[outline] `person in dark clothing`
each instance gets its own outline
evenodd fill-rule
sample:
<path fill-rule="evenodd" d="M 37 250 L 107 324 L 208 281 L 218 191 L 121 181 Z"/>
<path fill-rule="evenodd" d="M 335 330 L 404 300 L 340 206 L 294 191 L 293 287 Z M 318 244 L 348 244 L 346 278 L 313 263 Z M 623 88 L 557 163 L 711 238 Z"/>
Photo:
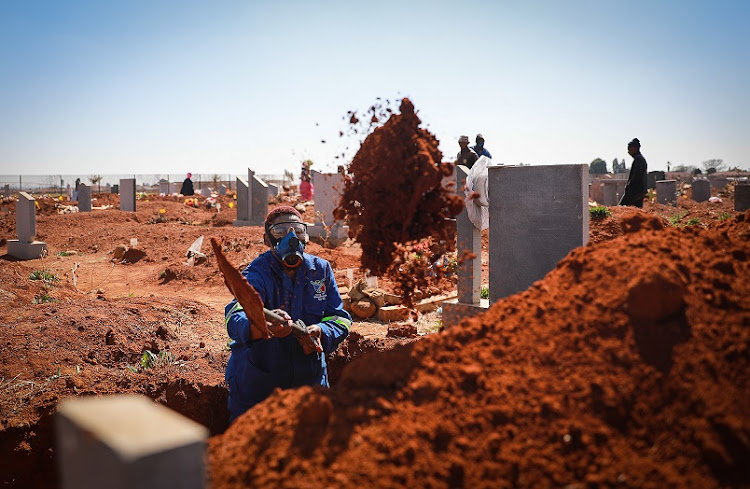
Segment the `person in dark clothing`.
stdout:
<path fill-rule="evenodd" d="M 192 174 L 188 173 L 186 178 L 183 182 L 180 193 L 185 196 L 190 196 L 194 195 L 194 188 L 193 183 L 191 179 Z"/>
<path fill-rule="evenodd" d="M 634 158 L 629 175 L 623 196 L 620 200 L 619 205 L 626 205 L 630 206 L 643 207 L 643 202 L 647 192 L 647 163 L 640 151 L 641 143 L 636 137 L 628 145 L 628 153 Z"/>
<path fill-rule="evenodd" d="M 468 136 L 463 135 L 459 138 L 458 142 L 461 149 L 457 156 L 456 165 L 463 165 L 469 168 L 471 168 L 478 158 L 476 152 L 469 147 L 469 140 Z"/>

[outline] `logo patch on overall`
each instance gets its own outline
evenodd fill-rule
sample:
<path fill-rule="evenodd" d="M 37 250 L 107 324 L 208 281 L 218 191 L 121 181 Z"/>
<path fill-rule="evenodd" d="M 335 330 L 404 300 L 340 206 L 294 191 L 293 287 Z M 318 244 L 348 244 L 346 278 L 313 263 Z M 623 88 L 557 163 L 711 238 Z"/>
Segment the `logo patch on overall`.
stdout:
<path fill-rule="evenodd" d="M 321 280 L 310 281 L 310 282 L 314 289 L 315 293 L 314 297 L 319 301 L 323 301 L 327 298 L 326 294 L 326 290 L 325 279 L 319 279 Z"/>

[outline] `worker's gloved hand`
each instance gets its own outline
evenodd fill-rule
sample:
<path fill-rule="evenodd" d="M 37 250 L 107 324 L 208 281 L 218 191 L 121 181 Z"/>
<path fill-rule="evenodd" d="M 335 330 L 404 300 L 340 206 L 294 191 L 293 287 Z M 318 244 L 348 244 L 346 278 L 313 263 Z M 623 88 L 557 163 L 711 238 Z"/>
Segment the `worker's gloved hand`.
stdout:
<path fill-rule="evenodd" d="M 292 331 L 293 326 L 293 322 L 291 318 L 287 312 L 281 309 L 275 309 L 271 311 L 280 316 L 286 320 L 286 322 L 280 325 L 267 322 L 267 326 L 269 330 L 273 337 L 279 337 L 279 338 L 288 336 Z"/>
<path fill-rule="evenodd" d="M 306 329 L 306 335 L 303 331 L 299 335 L 296 331 L 295 334 L 306 355 L 314 352 L 320 353 L 324 352 L 322 346 L 320 339 L 322 331 L 318 324 L 306 326 L 301 324 L 303 330 Z"/>

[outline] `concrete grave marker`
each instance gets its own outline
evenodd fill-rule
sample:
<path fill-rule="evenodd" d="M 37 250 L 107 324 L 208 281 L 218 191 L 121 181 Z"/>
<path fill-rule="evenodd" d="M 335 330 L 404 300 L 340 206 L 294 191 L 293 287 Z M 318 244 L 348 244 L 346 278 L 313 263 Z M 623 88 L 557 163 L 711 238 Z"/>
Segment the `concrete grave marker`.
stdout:
<path fill-rule="evenodd" d="M 159 192 L 160 194 L 169 195 L 170 191 L 170 185 L 168 181 L 164 179 L 160 179 L 162 180 L 159 180 Z"/>
<path fill-rule="evenodd" d="M 81 183 L 78 188 L 78 196 L 77 194 L 79 212 L 92 212 L 91 190 L 91 186 Z"/>
<path fill-rule="evenodd" d="M 111 185 L 110 189 L 110 193 L 115 194 L 119 194 L 119 185 L 117 184 L 113 184 L 115 185 Z"/>
<path fill-rule="evenodd" d="M 489 231 L 489 261 L 490 269 L 489 300 L 493 302 L 526 289 L 556 267 L 557 262 L 563 258 L 573 249 L 587 244 L 589 236 L 588 182 L 588 166 L 584 164 L 572 165 L 518 166 L 501 166 L 489 167 L 488 172 L 490 226 Z"/>
<path fill-rule="evenodd" d="M 743 212 L 750 209 L 750 184 L 736 184 L 735 191 L 734 210 L 738 212 Z"/>
<path fill-rule="evenodd" d="M 481 290 L 481 231 L 472 224 L 465 207 L 457 217 L 457 258 L 459 262 L 458 267 L 458 299 L 443 302 L 443 324 L 446 328 L 457 325 L 464 319 L 486 311 L 489 306 L 489 300 L 480 298 Z M 465 166 L 458 164 L 455 168 L 456 181 L 455 192 L 464 198 L 463 188 L 470 170 Z M 472 254 L 474 258 L 469 258 Z"/>
<path fill-rule="evenodd" d="M 128 179 L 120 179 L 119 187 L 120 203 L 120 211 L 135 212 L 136 210 L 136 182 L 134 178 Z"/>
<path fill-rule="evenodd" d="M 222 196 L 226 195 L 227 191 L 227 189 L 226 185 L 222 184 L 220 184 L 219 189 L 219 195 Z"/>
<path fill-rule="evenodd" d="M 711 185 L 709 181 L 705 179 L 698 179 L 693 182 L 691 186 L 691 199 L 697 202 L 701 202 L 708 201 L 711 196 Z"/>
<path fill-rule="evenodd" d="M 339 246 L 348 239 L 348 226 L 344 225 L 342 221 L 333 219 L 333 210 L 338 206 L 344 190 L 344 176 L 340 173 L 322 173 L 312 170 L 311 175 L 312 184 L 315 189 L 314 200 L 315 215 L 313 225 L 308 226 L 308 234 L 313 241 L 333 247 Z"/>
<path fill-rule="evenodd" d="M 170 195 L 173 194 L 177 194 L 180 192 L 181 188 L 181 183 L 177 182 L 173 182 L 169 184 Z"/>
<path fill-rule="evenodd" d="M 207 197 L 211 197 L 211 191 L 209 188 L 205 188 L 205 187 L 200 190 L 200 194 L 204 197 L 209 198 Z"/>
<path fill-rule="evenodd" d="M 73 199 L 73 191 L 71 186 L 69 185 L 71 184 L 67 184 L 66 187 L 66 193 L 68 200 L 72 201 Z"/>
<path fill-rule="evenodd" d="M 237 219 L 233 221 L 233 226 L 253 226 L 262 225 L 265 221 L 266 216 L 268 212 L 268 184 L 255 175 L 254 171 L 248 168 L 248 178 L 247 182 L 238 177 L 237 180 Z M 244 185 L 244 189 L 240 188 Z"/>
<path fill-rule="evenodd" d="M 271 197 L 275 197 L 278 196 L 279 192 L 279 188 L 277 185 L 268 183 L 268 186 L 269 190 L 269 194 Z"/>
<path fill-rule="evenodd" d="M 656 199 L 657 203 L 664 204 L 676 203 L 676 180 L 661 180 L 656 182 Z"/>
<path fill-rule="evenodd" d="M 647 173 L 647 188 L 654 189 L 657 181 L 661 180 L 665 180 L 666 176 L 665 171 L 652 171 Z"/>
<path fill-rule="evenodd" d="M 6 197 L 10 197 L 11 193 L 9 184 L 5 184 L 4 188 L 3 189 L 3 196 Z"/>
<path fill-rule="evenodd" d="M 203 426 L 143 396 L 137 395 L 112 395 L 108 396 L 68 398 L 62 401 L 55 416 L 56 456 L 58 463 L 62 489 L 127 489 L 144 487 L 198 489 L 205 487 L 205 453 L 208 430 Z"/>
<path fill-rule="evenodd" d="M 16 225 L 18 240 L 7 240 L 7 250 L 9 255 L 23 260 L 36 259 L 42 256 L 47 251 L 47 246 L 45 242 L 35 241 L 36 233 L 36 201 L 31 195 L 25 192 L 19 192 L 19 199 L 16 205 Z"/>

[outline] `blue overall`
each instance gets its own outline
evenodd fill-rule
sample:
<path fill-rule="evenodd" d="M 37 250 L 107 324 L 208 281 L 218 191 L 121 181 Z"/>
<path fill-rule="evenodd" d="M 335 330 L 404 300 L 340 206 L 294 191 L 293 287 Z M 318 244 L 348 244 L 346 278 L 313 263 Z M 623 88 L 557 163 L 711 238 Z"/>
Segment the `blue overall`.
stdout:
<path fill-rule="evenodd" d="M 302 319 L 306 325 L 318 324 L 321 329 L 321 342 L 324 352 L 305 354 L 297 339 L 291 335 L 281 338 L 250 340 L 250 325 L 246 315 L 237 301 L 233 300 L 225 307 L 225 322 L 231 341 L 231 353 L 226 372 L 226 381 L 229 387 L 229 400 L 230 422 L 254 405 L 264 400 L 276 388 L 292 388 L 307 385 L 329 386 L 325 355 L 333 352 L 348 335 L 352 317 L 344 309 L 331 266 L 327 261 L 316 256 L 304 253 L 303 262 L 297 270 L 294 281 L 288 276 L 272 253 L 268 251 L 254 260 L 242 273 L 259 294 L 267 309 L 283 309 L 295 320 Z"/>

